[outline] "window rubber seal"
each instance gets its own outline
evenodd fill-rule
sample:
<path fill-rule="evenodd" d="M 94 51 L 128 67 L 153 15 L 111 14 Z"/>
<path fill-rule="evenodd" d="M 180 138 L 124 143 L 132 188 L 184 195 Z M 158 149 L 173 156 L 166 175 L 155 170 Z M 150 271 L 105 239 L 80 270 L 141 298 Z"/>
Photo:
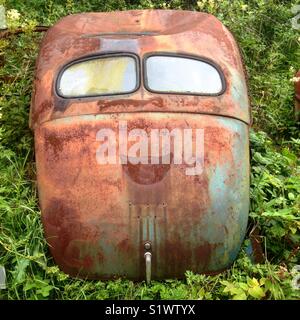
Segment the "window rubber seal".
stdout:
<path fill-rule="evenodd" d="M 81 57 L 77 59 L 71 61 L 67 63 L 61 68 L 56 77 L 55 84 L 55 92 L 58 97 L 65 99 L 84 99 L 107 96 L 105 97 L 113 96 L 126 95 L 131 94 L 135 92 L 140 88 L 141 84 L 141 79 L 140 72 L 141 74 L 140 61 L 138 55 L 130 52 L 117 52 L 107 52 L 90 55 Z M 59 87 L 62 75 L 68 68 L 76 64 L 83 62 L 95 60 L 98 59 L 107 58 L 110 57 L 129 57 L 133 58 L 135 62 L 136 80 L 136 85 L 134 89 L 129 91 L 123 92 L 109 93 L 101 94 L 83 95 L 69 96 L 65 96 L 60 92 Z"/>
<path fill-rule="evenodd" d="M 143 68 L 143 78 L 144 86 L 146 90 L 152 93 L 162 94 L 179 95 L 199 96 L 210 97 L 215 97 L 220 96 L 226 92 L 227 86 L 226 80 L 223 72 L 220 66 L 210 59 L 206 58 L 206 57 L 177 52 L 161 52 L 157 51 L 155 52 L 150 52 L 144 55 L 142 60 Z M 190 59 L 204 62 L 210 65 L 216 69 L 220 77 L 222 85 L 222 90 L 217 93 L 206 93 L 188 92 L 166 91 L 160 91 L 154 90 L 149 87 L 147 76 L 147 59 L 151 57 L 157 57 L 155 56 L 176 57 Z"/>

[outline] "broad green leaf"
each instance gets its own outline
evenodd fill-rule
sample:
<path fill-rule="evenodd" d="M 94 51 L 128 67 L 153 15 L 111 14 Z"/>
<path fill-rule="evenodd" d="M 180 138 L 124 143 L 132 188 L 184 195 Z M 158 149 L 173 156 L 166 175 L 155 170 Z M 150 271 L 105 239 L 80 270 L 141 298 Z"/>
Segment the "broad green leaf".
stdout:
<path fill-rule="evenodd" d="M 248 293 L 253 297 L 257 299 L 260 299 L 264 297 L 265 295 L 265 294 L 262 288 L 258 285 L 256 286 L 251 287 L 248 289 Z"/>

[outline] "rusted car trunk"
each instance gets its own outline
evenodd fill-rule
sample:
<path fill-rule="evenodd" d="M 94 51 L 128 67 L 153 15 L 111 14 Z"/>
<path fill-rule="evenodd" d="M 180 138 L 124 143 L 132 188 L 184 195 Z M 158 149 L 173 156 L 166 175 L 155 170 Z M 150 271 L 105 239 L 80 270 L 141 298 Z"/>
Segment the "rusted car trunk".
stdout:
<path fill-rule="evenodd" d="M 203 13 L 184 11 L 156 10 L 137 11 L 79 14 L 64 18 L 48 31 L 43 41 L 37 63 L 35 86 L 31 111 L 31 126 L 34 131 L 39 197 L 45 234 L 55 261 L 66 272 L 74 276 L 105 279 L 121 276 L 136 280 L 145 279 L 145 252 L 150 252 L 152 279 L 183 277 L 186 270 L 204 273 L 214 273 L 227 268 L 237 256 L 246 231 L 249 205 L 249 105 L 246 82 L 239 50 L 230 32 L 213 16 Z M 150 70 L 146 59 L 152 55 L 199 59 L 207 64 L 216 66 L 223 86 L 218 94 L 195 94 L 191 92 L 154 92 L 150 87 Z M 63 89 L 65 70 L 76 71 L 73 62 L 89 61 L 96 57 L 123 55 L 135 58 L 137 69 L 136 86 L 126 94 L 93 94 L 99 89 L 95 83 L 86 96 Z M 197 146 L 196 129 L 201 130 L 203 157 L 202 169 L 197 174 L 187 174 L 187 169 L 191 169 L 191 163 L 175 161 L 176 155 L 172 148 L 168 154 L 136 161 L 124 160 L 133 142 L 121 140 L 136 129 L 150 139 L 154 128 L 160 132 L 179 132 L 180 142 L 187 130 L 192 130 L 192 143 Z M 117 163 L 99 163 L 98 154 L 103 142 L 102 128 L 114 136 L 115 151 L 119 156 Z M 92 68 L 84 66 L 84 74 L 92 75 Z M 73 85 L 76 81 L 70 75 L 68 82 Z M 163 156 L 168 156 L 170 161 L 162 161 Z M 96 68 L 103 67 L 102 62 Z"/>

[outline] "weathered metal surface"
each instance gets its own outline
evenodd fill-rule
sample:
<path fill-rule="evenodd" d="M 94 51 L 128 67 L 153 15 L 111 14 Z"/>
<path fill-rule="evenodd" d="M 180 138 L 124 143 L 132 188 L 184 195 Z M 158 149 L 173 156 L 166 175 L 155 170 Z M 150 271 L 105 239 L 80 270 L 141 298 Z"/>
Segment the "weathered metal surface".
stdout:
<path fill-rule="evenodd" d="M 45 234 L 55 261 L 66 272 L 76 276 L 102 279 L 123 276 L 133 279 L 145 279 L 145 243 L 150 243 L 152 258 L 152 279 L 182 277 L 187 269 L 197 272 L 213 273 L 227 268 L 235 259 L 246 231 L 249 203 L 249 105 L 244 72 L 238 48 L 231 34 L 215 17 L 207 14 L 187 11 L 148 10 L 123 12 L 80 14 L 66 17 L 49 30 L 43 41 L 37 64 L 35 86 L 31 111 L 31 126 L 34 130 L 39 197 Z M 224 93 L 215 97 L 172 94 L 158 94 L 147 91 L 142 82 L 138 90 L 133 94 L 76 99 L 65 99 L 58 96 L 55 90 L 56 77 L 63 66 L 69 62 L 87 55 L 114 51 L 134 53 L 141 59 L 149 52 L 177 52 L 204 57 L 215 61 L 225 75 L 226 89 Z M 141 128 L 150 134 L 151 129 L 204 129 L 204 169 L 202 174 L 193 176 L 186 175 L 187 164 L 113 164 L 99 165 L 95 157 L 100 143 L 95 139 L 100 128 L 108 128 L 118 133 L 120 122 L 127 122 L 128 131 Z"/>
<path fill-rule="evenodd" d="M 31 124 L 33 128 L 39 124 L 54 119 L 73 115 L 123 112 L 156 111 L 218 114 L 237 118 L 249 123 L 249 108 L 246 83 L 239 51 L 234 39 L 227 29 L 213 16 L 203 13 L 185 11 L 153 10 L 139 11 L 79 14 L 66 17 L 61 20 L 47 32 L 42 44 L 37 64 L 35 88 L 31 118 Z M 166 52 L 180 52 L 210 58 L 220 66 L 225 75 L 228 88 L 225 94 L 218 97 L 191 96 L 154 94 L 145 90 L 143 86 L 134 94 L 127 97 L 111 97 L 87 100 L 68 100 L 57 97 L 53 92 L 53 82 L 60 69 L 68 62 L 84 56 L 108 51 L 127 52 L 135 53 L 141 57 L 147 53 L 155 51 Z M 114 31 L 122 34 L 113 35 Z M 152 35 L 142 35 L 148 32 Z"/>
<path fill-rule="evenodd" d="M 296 81 L 295 84 L 295 117 L 298 122 L 300 119 L 300 81 Z M 296 79 L 299 78 L 300 80 L 300 69 L 296 74 Z"/>

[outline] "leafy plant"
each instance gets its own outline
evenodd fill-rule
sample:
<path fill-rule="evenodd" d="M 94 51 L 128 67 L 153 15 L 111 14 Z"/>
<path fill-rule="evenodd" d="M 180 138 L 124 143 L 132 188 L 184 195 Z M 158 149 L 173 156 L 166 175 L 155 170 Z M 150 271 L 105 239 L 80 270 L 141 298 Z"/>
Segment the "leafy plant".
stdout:
<path fill-rule="evenodd" d="M 84 1 L 8 0 L 1 2 L 10 13 L 9 24 L 10 29 L 23 28 L 24 33 L 0 39 L 0 182 L 0 264 L 6 267 L 9 289 L 0 291 L 0 298 L 9 299 L 300 299 L 300 292 L 291 287 L 293 265 L 299 264 L 300 219 L 300 131 L 293 118 L 293 84 L 290 80 L 300 67 L 299 32 L 290 27 L 291 8 L 298 1 L 256 0 L 218 1 L 212 0 L 192 1 L 112 0 L 102 1 L 94 0 Z M 80 12 L 137 9 L 141 8 L 182 9 L 203 11 L 216 15 L 234 34 L 240 45 L 248 75 L 253 114 L 253 129 L 251 133 L 251 203 L 249 232 L 256 226 L 260 231 L 265 259 L 259 264 L 253 263 L 246 254 L 250 242 L 248 234 L 238 259 L 229 270 L 214 276 L 200 275 L 187 271 L 184 280 L 153 281 L 148 287 L 144 282 L 137 283 L 124 279 L 104 282 L 73 279 L 59 270 L 48 251 L 41 224 L 35 182 L 35 170 L 32 134 L 28 127 L 29 110 L 35 61 L 42 35 L 32 31 L 35 25 L 51 25 L 64 15 Z"/>

